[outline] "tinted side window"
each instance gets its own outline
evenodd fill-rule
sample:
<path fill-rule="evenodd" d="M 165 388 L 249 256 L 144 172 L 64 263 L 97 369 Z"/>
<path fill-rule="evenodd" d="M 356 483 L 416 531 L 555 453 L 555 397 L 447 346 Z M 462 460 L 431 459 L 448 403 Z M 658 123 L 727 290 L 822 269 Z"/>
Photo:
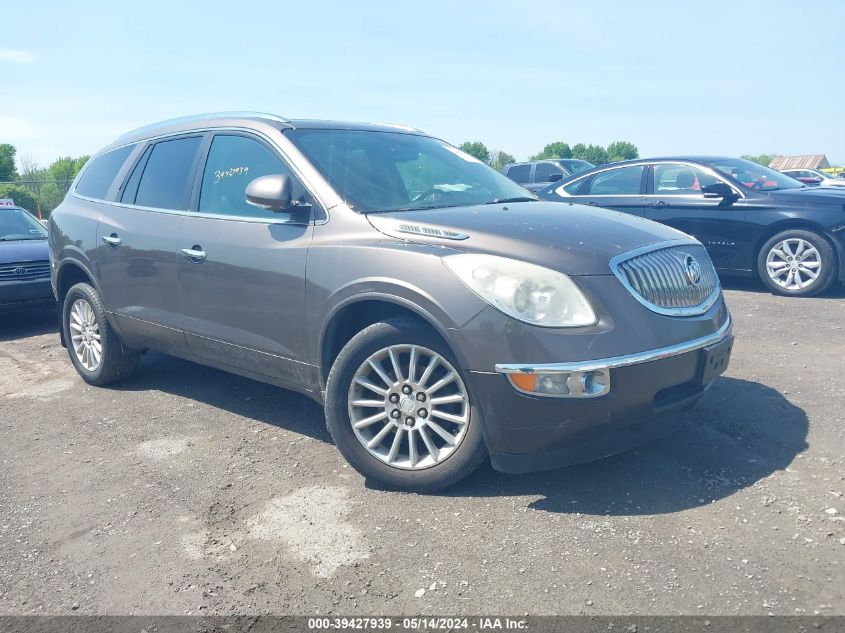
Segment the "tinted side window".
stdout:
<path fill-rule="evenodd" d="M 191 137 L 156 143 L 153 147 L 139 183 L 135 204 L 142 206 L 165 209 L 183 210 L 188 208 L 188 198 L 193 177 L 192 168 L 202 137 Z"/>
<path fill-rule="evenodd" d="M 584 184 L 584 179 L 580 179 L 575 181 L 564 186 L 563 188 L 568 194 L 572 195 L 576 195 L 581 186 Z"/>
<path fill-rule="evenodd" d="M 642 175 L 645 167 L 641 165 L 632 166 L 609 170 L 609 171 L 597 174 L 594 176 L 587 193 L 590 195 L 636 195 L 640 193 Z"/>
<path fill-rule="evenodd" d="M 304 189 L 286 164 L 273 152 L 258 141 L 245 137 L 230 135 L 217 135 L 213 139 L 204 170 L 199 205 L 199 212 L 216 213 L 237 216 L 256 216 L 273 213 L 249 205 L 245 199 L 245 191 L 248 184 L 253 180 L 259 177 L 272 174 L 285 174 L 291 177 L 293 184 L 293 199 L 303 201 Z"/>
<path fill-rule="evenodd" d="M 563 172 L 557 167 L 549 163 L 538 163 L 535 167 L 535 173 L 534 180 L 536 183 L 549 182 L 553 174 L 563 175 Z"/>
<path fill-rule="evenodd" d="M 506 175 L 512 180 L 518 183 L 524 184 L 530 181 L 531 165 L 517 165 L 509 168 Z"/>
<path fill-rule="evenodd" d="M 85 169 L 74 191 L 83 196 L 104 200 L 118 172 L 134 148 L 134 144 L 110 151 L 95 158 Z"/>

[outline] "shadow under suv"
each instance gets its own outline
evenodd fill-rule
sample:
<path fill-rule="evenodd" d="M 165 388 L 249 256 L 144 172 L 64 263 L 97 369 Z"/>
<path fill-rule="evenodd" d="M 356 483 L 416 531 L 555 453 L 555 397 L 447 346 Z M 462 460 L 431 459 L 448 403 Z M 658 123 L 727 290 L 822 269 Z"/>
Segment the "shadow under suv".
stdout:
<path fill-rule="evenodd" d="M 327 425 L 340 452 L 362 474 L 401 489 L 434 490 L 466 477 L 489 453 L 495 469 L 520 473 L 597 458 L 634 446 L 674 429 L 687 409 L 726 368 L 732 344 L 731 322 L 713 266 L 701 244 L 674 229 L 618 213 L 576 206 L 567 215 L 451 145 L 406 127 L 295 120 L 254 113 L 230 113 L 163 122 L 125 135 L 92 158 L 50 220 L 52 284 L 61 306 L 62 336 L 74 366 L 84 380 L 98 386 L 130 376 L 143 350 L 154 349 L 301 392 L 325 405 Z"/>

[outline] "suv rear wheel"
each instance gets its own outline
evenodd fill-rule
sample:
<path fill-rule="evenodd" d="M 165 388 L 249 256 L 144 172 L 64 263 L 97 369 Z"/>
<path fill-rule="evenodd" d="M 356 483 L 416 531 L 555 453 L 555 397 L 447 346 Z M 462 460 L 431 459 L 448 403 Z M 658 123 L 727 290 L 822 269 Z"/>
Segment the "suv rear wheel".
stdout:
<path fill-rule="evenodd" d="M 471 474 L 486 455 L 478 417 L 469 388 L 450 349 L 427 324 L 412 318 L 394 318 L 371 325 L 352 338 L 335 360 L 328 378 L 326 403 L 327 425 L 337 447 L 350 464 L 361 473 L 396 489 L 428 492 L 448 486 Z"/>
<path fill-rule="evenodd" d="M 836 257 L 832 246 L 823 236 L 813 231 L 795 229 L 779 233 L 766 242 L 758 255 L 758 273 L 764 284 L 777 294 L 788 296 L 813 296 L 826 290 L 836 278 L 837 266 Z"/>
<path fill-rule="evenodd" d="M 71 287 L 64 299 L 62 317 L 62 326 L 69 355 L 74 366 L 81 377 L 89 384 L 100 386 L 127 378 L 136 371 L 140 356 L 138 352 L 126 349 L 108 322 L 100 297 L 95 288 L 88 283 L 80 283 Z"/>

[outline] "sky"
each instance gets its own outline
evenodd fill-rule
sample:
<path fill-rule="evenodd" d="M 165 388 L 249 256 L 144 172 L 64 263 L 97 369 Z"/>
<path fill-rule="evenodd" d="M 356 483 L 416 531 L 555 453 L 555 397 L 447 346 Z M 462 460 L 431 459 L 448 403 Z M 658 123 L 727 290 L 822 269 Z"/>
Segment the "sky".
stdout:
<path fill-rule="evenodd" d="M 60 156 L 93 153 L 125 131 L 159 120 L 202 112 L 249 110 L 272 112 L 292 118 L 318 118 L 407 124 L 455 144 L 476 140 L 524 159 L 552 141 L 606 144 L 619 139 L 636 143 L 641 155 L 696 154 L 825 153 L 832 162 L 845 163 L 845 1 L 817 0 L 811 3 L 776 0 L 738 2 L 718 0 L 535 2 L 453 0 L 414 2 L 319 1 L 287 2 L 145 0 L 142 4 L 87 0 L 47 2 L 32 0 L 0 8 L 0 143 L 8 142 L 43 165 Z"/>

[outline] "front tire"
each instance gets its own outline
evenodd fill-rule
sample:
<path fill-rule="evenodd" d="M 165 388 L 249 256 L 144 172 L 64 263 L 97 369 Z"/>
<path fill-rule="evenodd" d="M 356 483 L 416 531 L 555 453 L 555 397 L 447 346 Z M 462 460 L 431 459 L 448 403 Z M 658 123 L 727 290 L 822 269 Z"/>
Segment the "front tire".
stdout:
<path fill-rule="evenodd" d="M 140 353 L 126 349 L 108 321 L 102 302 L 96 289 L 88 283 L 80 283 L 71 287 L 65 297 L 62 312 L 62 326 L 67 349 L 73 365 L 83 380 L 92 385 L 101 386 L 128 378 L 137 371 Z"/>
<path fill-rule="evenodd" d="M 809 297 L 824 292 L 835 281 L 837 274 L 837 261 L 833 247 L 823 236 L 813 231 L 794 229 L 779 233 L 767 241 L 760 250 L 757 263 L 758 273 L 762 281 L 772 292 L 785 296 Z"/>
<path fill-rule="evenodd" d="M 486 455 L 479 416 L 463 372 L 448 346 L 428 325 L 418 319 L 399 317 L 372 324 L 354 336 L 341 351 L 331 369 L 327 383 L 326 406 L 327 425 L 337 447 L 346 459 L 357 471 L 394 489 L 421 492 L 430 492 L 452 485 L 474 471 Z"/>

